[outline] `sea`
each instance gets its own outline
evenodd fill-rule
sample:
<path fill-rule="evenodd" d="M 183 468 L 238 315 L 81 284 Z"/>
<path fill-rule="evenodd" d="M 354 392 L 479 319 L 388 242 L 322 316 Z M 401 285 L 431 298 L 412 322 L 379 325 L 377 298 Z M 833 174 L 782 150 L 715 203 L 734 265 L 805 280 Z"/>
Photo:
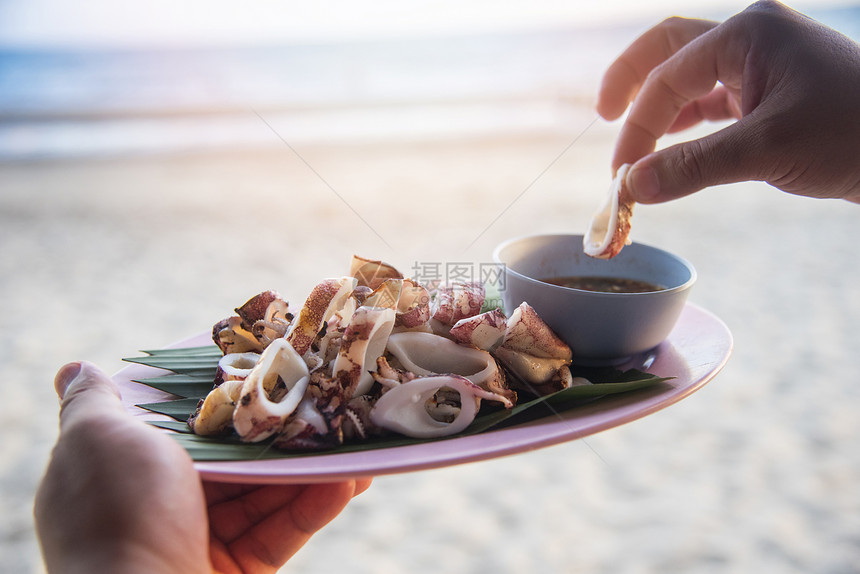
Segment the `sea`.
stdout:
<path fill-rule="evenodd" d="M 174 48 L 43 47 L 0 43 L 0 162 L 185 153 L 292 145 L 521 134 L 571 129 L 591 114 L 602 71 L 623 48 L 654 21 L 473 34 L 419 35 L 395 38 Z M 860 38 L 860 8 L 859 4 L 808 11 L 812 16 L 856 40 Z"/>

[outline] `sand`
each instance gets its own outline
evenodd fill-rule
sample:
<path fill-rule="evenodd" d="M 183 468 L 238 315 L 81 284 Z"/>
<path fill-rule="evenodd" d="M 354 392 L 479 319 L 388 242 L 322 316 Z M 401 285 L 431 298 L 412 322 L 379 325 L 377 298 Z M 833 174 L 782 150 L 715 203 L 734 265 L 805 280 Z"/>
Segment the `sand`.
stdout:
<path fill-rule="evenodd" d="M 690 299 L 721 317 L 734 333 L 736 349 L 726 369 L 702 391 L 663 412 L 589 438 L 525 454 L 437 470 L 382 477 L 294 558 L 284 572 L 421 573 L 579 572 L 616 574 L 742 572 L 855 573 L 860 563 L 860 405 L 858 221 L 857 205 L 788 196 L 758 182 L 715 188 L 671 204 L 636 208 L 633 239 L 675 251 L 695 263 L 700 277 Z M 67 361 L 87 358 L 113 373 L 122 367 L 121 358 L 204 331 L 255 292 L 271 287 L 300 300 L 319 277 L 342 274 L 353 252 L 386 259 L 407 270 L 422 262 L 488 262 L 494 245 L 512 236 L 546 231 L 581 232 L 608 185 L 608 165 L 616 125 L 598 124 L 554 163 L 580 130 L 475 140 L 406 142 L 300 148 L 301 160 L 286 148 L 165 157 L 0 164 L 0 297 L 3 303 L 0 468 L 0 562 L 9 574 L 42 572 L 31 516 L 32 496 L 56 436 L 57 403 L 51 383 L 55 370 Z"/>

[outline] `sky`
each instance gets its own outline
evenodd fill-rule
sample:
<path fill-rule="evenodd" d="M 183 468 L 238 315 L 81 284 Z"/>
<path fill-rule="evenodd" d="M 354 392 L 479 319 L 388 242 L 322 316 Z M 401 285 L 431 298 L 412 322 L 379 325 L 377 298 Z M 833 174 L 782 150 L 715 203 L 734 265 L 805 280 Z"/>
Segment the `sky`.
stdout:
<path fill-rule="evenodd" d="M 0 0 L 0 46 L 159 47 L 339 40 L 358 38 L 514 30 L 552 26 L 564 27 L 661 19 L 670 15 L 723 18 L 742 9 L 749 3 L 741 0 L 527 0 L 375 0 L 360 2 L 349 0 L 327 0 L 311 2 L 304 0 L 184 0 L 152 0 L 131 2 L 126 0 Z M 797 8 L 841 4 L 838 0 L 802 0 L 790 4 Z"/>

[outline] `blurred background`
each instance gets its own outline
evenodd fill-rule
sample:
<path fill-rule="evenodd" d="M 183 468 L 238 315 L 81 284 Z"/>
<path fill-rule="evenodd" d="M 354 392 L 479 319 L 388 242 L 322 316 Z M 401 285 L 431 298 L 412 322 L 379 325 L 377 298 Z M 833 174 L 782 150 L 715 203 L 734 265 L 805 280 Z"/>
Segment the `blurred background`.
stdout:
<path fill-rule="evenodd" d="M 43 572 L 31 520 L 32 497 L 56 436 L 57 401 L 51 384 L 55 370 L 69 360 L 88 359 L 115 373 L 123 358 L 206 330 L 253 294 L 271 287 L 298 304 L 318 279 L 344 273 L 352 253 L 390 261 L 407 273 L 427 263 L 489 262 L 494 245 L 513 236 L 547 231 L 581 233 L 608 186 L 610 154 L 621 123 L 598 120 L 593 105 L 603 69 L 639 34 L 668 15 L 724 19 L 747 5 L 743 1 L 658 1 L 368 2 L 147 2 L 0 0 L 0 298 L 3 302 L 0 467 L 0 562 L 5 573 Z M 669 205 L 637 207 L 632 238 L 685 255 L 700 272 L 691 300 L 720 316 L 734 332 L 736 350 L 724 372 L 702 391 L 665 411 L 588 439 L 498 460 L 380 479 L 283 570 L 319 574 L 347 566 L 353 572 L 555 572 L 624 573 L 791 572 L 846 573 L 860 571 L 860 416 L 858 215 L 854 205 L 792 197 L 755 182 L 715 188 Z M 806 0 L 792 5 L 855 39 L 860 38 L 860 3 Z M 667 144 L 721 127 L 710 125 L 665 140 Z"/>

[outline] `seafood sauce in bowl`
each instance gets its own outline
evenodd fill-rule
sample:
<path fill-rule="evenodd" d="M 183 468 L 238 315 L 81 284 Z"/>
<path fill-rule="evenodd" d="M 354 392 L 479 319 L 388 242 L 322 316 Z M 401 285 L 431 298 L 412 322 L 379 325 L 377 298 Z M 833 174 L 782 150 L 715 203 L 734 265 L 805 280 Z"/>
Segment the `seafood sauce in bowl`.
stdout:
<path fill-rule="evenodd" d="M 590 365 L 619 363 L 634 355 L 652 350 L 666 338 L 679 318 L 696 278 L 695 268 L 684 259 L 661 249 L 638 243 L 629 244 L 616 256 L 608 260 L 592 258 L 583 252 L 582 235 L 531 235 L 499 244 L 494 253 L 494 260 L 505 267 L 503 284 L 500 291 L 505 310 L 508 314 L 524 301 L 528 302 L 554 331 L 573 349 L 573 364 Z"/>

